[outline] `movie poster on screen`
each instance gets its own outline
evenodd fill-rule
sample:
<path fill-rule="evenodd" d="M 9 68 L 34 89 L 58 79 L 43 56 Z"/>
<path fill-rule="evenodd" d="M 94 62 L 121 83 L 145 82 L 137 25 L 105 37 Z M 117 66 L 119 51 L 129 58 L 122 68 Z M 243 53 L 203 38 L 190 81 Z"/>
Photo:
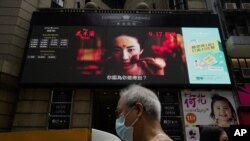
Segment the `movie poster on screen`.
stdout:
<path fill-rule="evenodd" d="M 181 94 L 182 100 L 182 104 L 183 108 L 185 125 L 187 126 L 204 125 L 218 125 L 223 127 L 227 127 L 234 124 L 238 124 L 238 117 L 237 117 L 235 101 L 233 97 L 232 91 L 223 90 L 209 91 L 194 91 L 184 90 Z M 226 123 L 222 122 L 226 120 L 227 121 Z"/>

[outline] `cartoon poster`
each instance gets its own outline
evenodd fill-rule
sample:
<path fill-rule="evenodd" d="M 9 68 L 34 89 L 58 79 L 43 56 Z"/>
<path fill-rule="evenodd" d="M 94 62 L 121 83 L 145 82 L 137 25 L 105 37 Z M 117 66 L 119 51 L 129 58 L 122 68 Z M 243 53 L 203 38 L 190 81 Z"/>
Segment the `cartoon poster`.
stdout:
<path fill-rule="evenodd" d="M 182 28 L 182 31 L 184 39 L 184 43 L 186 55 L 188 70 L 189 80 L 191 84 L 200 84 L 213 83 L 220 84 L 231 84 L 230 79 L 223 49 L 218 28 Z"/>
<path fill-rule="evenodd" d="M 183 90 L 181 93 L 184 116 L 185 129 L 187 141 L 199 141 L 200 136 L 199 135 L 199 131 L 200 127 L 208 125 L 217 125 L 224 128 L 229 126 L 231 125 L 238 124 L 238 117 L 237 115 L 235 102 L 233 96 L 232 91 L 224 90 L 201 91 L 200 91 Z"/>

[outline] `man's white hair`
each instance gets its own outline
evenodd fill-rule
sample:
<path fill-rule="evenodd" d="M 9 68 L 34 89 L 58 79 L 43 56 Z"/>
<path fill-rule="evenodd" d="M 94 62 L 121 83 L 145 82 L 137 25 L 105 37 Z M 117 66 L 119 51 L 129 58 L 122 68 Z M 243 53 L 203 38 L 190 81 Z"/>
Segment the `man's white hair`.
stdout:
<path fill-rule="evenodd" d="M 133 84 L 124 89 L 122 89 L 120 93 L 120 97 L 124 99 L 128 107 L 132 107 L 138 102 L 142 104 L 143 106 L 143 108 L 148 116 L 152 118 L 156 119 L 160 121 L 161 115 L 161 106 L 160 102 L 158 98 L 154 92 L 142 86 Z"/>

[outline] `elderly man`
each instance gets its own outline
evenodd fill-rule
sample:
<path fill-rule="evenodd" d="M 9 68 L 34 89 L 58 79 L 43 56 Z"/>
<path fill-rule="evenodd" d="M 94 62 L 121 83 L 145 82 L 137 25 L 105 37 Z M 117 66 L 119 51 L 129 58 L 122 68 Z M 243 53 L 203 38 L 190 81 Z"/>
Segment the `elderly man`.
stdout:
<path fill-rule="evenodd" d="M 160 124 L 161 110 L 161 106 L 159 101 L 157 97 L 154 92 L 144 87 L 137 85 L 132 85 L 127 88 L 123 89 L 120 93 L 120 98 L 118 102 L 117 108 L 116 131 L 118 135 L 122 140 L 129 141 L 173 141 L 165 133 L 162 129 Z"/>

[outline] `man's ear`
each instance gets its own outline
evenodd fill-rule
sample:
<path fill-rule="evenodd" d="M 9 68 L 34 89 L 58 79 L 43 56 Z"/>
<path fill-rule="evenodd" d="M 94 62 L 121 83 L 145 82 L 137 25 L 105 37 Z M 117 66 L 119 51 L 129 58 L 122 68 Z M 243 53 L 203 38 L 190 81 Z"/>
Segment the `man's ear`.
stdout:
<path fill-rule="evenodd" d="M 145 49 L 141 49 L 140 54 L 142 54 L 144 50 Z"/>
<path fill-rule="evenodd" d="M 137 111 L 138 117 L 141 117 L 142 113 L 143 115 L 144 108 L 142 104 L 140 103 L 136 103 L 136 105 L 135 106 Z"/>

